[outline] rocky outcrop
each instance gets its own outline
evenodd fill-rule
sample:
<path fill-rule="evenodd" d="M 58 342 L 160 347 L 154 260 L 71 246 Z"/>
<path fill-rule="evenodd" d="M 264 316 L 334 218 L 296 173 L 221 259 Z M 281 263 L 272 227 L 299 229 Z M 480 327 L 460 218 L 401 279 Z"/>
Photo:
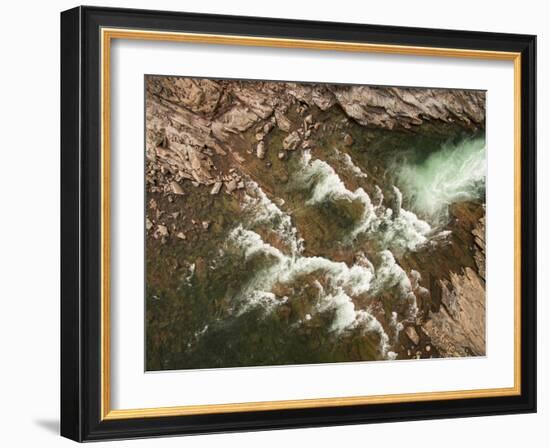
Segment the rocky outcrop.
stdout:
<path fill-rule="evenodd" d="M 473 226 L 468 229 L 471 219 L 464 215 L 468 212 L 466 207 L 454 207 L 453 211 L 458 222 L 470 232 L 472 244 L 474 264 L 472 267 L 465 267 L 458 272 L 451 271 L 446 279 L 440 280 L 441 300 L 439 311 L 430 313 L 426 322 L 423 327 L 433 342 L 438 348 L 442 356 L 478 356 L 486 354 L 486 337 L 485 332 L 486 306 L 485 275 L 485 215 L 481 216 Z"/>
<path fill-rule="evenodd" d="M 434 248 L 428 248 L 415 254 L 406 254 L 400 261 L 403 267 L 411 272 L 411 281 L 413 285 L 418 284 L 423 294 L 416 294 L 420 310 L 419 319 L 416 325 L 422 341 L 403 347 L 403 356 L 408 347 L 410 356 L 414 356 L 419 348 L 427 344 L 436 348 L 441 357 L 483 356 L 486 352 L 485 326 L 486 312 L 485 267 L 485 214 L 482 204 L 464 202 L 453 205 L 450 211 L 451 225 L 452 232 L 446 236 L 442 244 Z M 422 354 L 431 357 L 433 352 Z"/>

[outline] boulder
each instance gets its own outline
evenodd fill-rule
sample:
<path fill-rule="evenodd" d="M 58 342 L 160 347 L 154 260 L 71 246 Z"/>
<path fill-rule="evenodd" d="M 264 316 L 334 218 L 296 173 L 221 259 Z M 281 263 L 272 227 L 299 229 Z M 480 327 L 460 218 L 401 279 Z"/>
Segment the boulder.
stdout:
<path fill-rule="evenodd" d="M 291 133 L 283 140 L 283 148 L 288 151 L 292 151 L 297 149 L 299 144 L 301 140 L 299 135 L 297 131 L 295 131 Z"/>
<path fill-rule="evenodd" d="M 257 144 L 256 149 L 256 154 L 259 159 L 264 159 L 266 154 L 266 150 L 267 150 L 265 143 L 262 141 L 261 141 Z"/>

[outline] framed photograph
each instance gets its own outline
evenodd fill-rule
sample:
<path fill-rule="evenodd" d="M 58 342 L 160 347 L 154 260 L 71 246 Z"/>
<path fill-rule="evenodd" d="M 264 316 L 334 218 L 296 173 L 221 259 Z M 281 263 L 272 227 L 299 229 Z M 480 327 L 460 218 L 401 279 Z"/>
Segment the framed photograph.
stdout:
<path fill-rule="evenodd" d="M 61 13 L 61 182 L 62 227 L 61 434 L 77 441 L 536 412 L 536 347 L 535 36 L 88 7 L 80 7 Z"/>

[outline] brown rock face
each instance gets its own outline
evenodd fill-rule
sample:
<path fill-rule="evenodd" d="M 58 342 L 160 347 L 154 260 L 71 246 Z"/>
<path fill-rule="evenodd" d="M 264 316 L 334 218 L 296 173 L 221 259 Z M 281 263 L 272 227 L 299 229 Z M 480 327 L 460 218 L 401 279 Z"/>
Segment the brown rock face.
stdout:
<path fill-rule="evenodd" d="M 442 305 L 437 313 L 432 313 L 424 326 L 426 331 L 443 356 L 462 356 L 485 355 L 485 289 L 484 282 L 472 268 L 466 268 L 463 274 L 450 273 L 451 280 L 442 282 Z"/>
<path fill-rule="evenodd" d="M 410 266 L 422 272 L 420 283 L 428 287 L 431 293 L 425 297 L 417 296 L 421 299 L 420 304 L 423 311 L 421 328 L 443 357 L 482 356 L 486 353 L 485 321 L 486 317 L 485 264 L 485 216 L 481 205 L 473 203 L 459 203 L 451 207 L 452 232 L 445 247 L 438 250 L 438 257 L 431 262 L 432 255 L 428 252 L 410 255 L 414 260 L 405 258 L 401 261 L 406 266 Z"/>

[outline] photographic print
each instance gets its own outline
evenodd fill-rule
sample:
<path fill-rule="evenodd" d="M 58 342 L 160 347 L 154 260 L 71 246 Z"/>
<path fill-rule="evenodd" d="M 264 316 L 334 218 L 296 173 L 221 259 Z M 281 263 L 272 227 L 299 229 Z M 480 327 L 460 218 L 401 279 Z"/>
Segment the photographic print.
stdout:
<path fill-rule="evenodd" d="M 147 75 L 145 81 L 145 168 L 146 370 L 151 371 L 485 356 L 486 352 L 485 277 L 486 91 L 451 89 L 199 78 Z"/>

